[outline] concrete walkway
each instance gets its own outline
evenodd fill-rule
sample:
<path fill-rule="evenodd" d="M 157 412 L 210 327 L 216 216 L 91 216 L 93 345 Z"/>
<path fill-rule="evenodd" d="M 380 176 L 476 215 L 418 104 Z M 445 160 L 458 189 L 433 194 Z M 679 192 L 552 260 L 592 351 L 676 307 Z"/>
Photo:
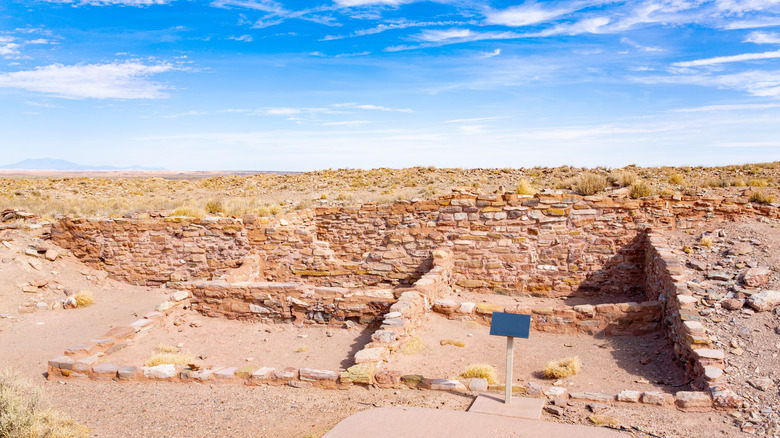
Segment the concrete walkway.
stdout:
<path fill-rule="evenodd" d="M 440 438 L 557 438 L 625 438 L 631 435 L 603 428 L 563 424 L 530 419 L 515 418 L 492 414 L 411 407 L 382 407 L 359 412 L 342 421 L 322 438 L 388 438 L 411 437 Z"/>

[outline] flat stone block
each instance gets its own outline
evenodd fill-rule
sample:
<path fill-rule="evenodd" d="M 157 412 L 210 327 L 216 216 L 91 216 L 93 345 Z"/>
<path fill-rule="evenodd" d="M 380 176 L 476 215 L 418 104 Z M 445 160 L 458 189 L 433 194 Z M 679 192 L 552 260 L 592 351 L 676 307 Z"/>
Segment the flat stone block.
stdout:
<path fill-rule="evenodd" d="M 301 380 L 315 381 L 322 380 L 330 381 L 334 381 L 334 382 L 338 380 L 339 374 L 333 371 L 327 370 L 320 370 L 304 368 L 299 369 L 299 375 Z"/>
<path fill-rule="evenodd" d="M 261 382 L 265 382 L 272 377 L 275 371 L 275 368 L 265 367 L 261 367 L 253 372 L 251 375 L 251 379 L 255 381 Z"/>
<path fill-rule="evenodd" d="M 48 361 L 48 365 L 53 368 L 56 368 L 66 370 L 73 370 L 73 366 L 76 360 L 68 356 L 62 356 Z"/>
<path fill-rule="evenodd" d="M 460 381 L 451 379 L 433 379 L 430 384 L 431 389 L 438 390 L 454 390 L 465 391 L 466 388 Z"/>
<path fill-rule="evenodd" d="M 570 392 L 570 398 L 574 399 L 594 401 L 601 402 L 611 402 L 615 400 L 614 396 L 609 394 L 589 392 Z"/>
<path fill-rule="evenodd" d="M 709 410 L 712 406 L 712 399 L 706 392 L 690 391 L 678 391 L 675 396 L 675 403 L 678 408 L 685 410 Z"/>
<path fill-rule="evenodd" d="M 356 364 L 367 363 L 374 363 L 379 361 L 383 359 L 387 356 L 388 352 L 387 348 L 383 347 L 377 347 L 375 348 L 365 348 L 356 353 L 354 358 Z"/>
<path fill-rule="evenodd" d="M 119 379 L 124 380 L 130 380 L 135 378 L 137 372 L 137 368 L 132 366 L 123 366 L 118 369 L 118 375 Z"/>
<path fill-rule="evenodd" d="M 219 370 L 214 373 L 214 375 L 217 379 L 226 380 L 235 378 L 235 374 L 238 369 L 238 367 L 227 367 Z"/>
<path fill-rule="evenodd" d="M 117 373 L 120 368 L 120 366 L 116 364 L 112 363 L 103 363 L 93 366 L 92 370 L 95 375 L 101 376 L 116 377 Z"/>
<path fill-rule="evenodd" d="M 165 379 L 173 377 L 176 375 L 176 370 L 174 364 L 164 364 L 151 367 L 142 367 L 144 376 L 148 378 L 155 379 Z"/>
<path fill-rule="evenodd" d="M 637 403 L 640 401 L 641 391 L 625 390 L 620 392 L 617 396 L 617 400 L 622 402 Z"/>
<path fill-rule="evenodd" d="M 546 401 L 545 399 L 518 397 L 512 397 L 510 403 L 506 404 L 504 398 L 489 394 L 479 394 L 467 411 L 470 413 L 478 413 L 496 415 L 505 417 L 531 419 L 538 420 L 541 418 L 541 413 Z"/>
<path fill-rule="evenodd" d="M 641 403 L 645 404 L 656 405 L 664 405 L 666 402 L 666 394 L 659 392 L 644 392 L 641 397 Z"/>

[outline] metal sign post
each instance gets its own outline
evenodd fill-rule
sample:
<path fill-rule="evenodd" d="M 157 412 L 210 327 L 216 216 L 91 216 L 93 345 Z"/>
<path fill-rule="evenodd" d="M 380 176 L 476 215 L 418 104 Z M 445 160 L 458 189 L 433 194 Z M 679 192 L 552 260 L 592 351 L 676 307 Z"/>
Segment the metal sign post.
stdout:
<path fill-rule="evenodd" d="M 517 337 L 528 339 L 529 337 L 531 315 L 517 314 L 498 312 L 493 312 L 492 317 L 490 335 L 503 336 L 507 336 L 506 369 L 505 400 L 505 404 L 511 404 L 512 388 L 513 352 L 514 338 Z"/>

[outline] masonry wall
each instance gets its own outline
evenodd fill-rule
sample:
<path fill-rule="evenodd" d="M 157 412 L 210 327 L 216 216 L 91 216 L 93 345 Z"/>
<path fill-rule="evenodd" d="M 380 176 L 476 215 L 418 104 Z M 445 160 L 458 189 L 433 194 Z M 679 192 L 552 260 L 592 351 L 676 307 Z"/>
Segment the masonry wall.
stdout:
<path fill-rule="evenodd" d="M 320 208 L 270 219 L 248 216 L 242 218 L 84 219 L 64 219 L 52 225 L 52 240 L 92 266 L 107 270 L 113 277 L 133 283 L 154 285 L 172 281 L 195 280 L 225 280 L 231 282 L 296 281 L 323 287 L 360 286 L 400 286 L 413 284 L 432 267 L 431 251 L 443 246 L 452 251 L 454 266 L 452 276 L 456 287 L 487 293 L 547 296 L 603 294 L 631 300 L 640 297 L 644 280 L 645 254 L 639 231 L 646 228 L 699 228 L 710 219 L 746 215 L 780 216 L 776 207 L 753 205 L 744 197 L 656 197 L 639 200 L 601 196 L 582 197 L 558 192 L 542 193 L 532 197 L 506 194 L 479 195 L 463 187 L 437 199 L 418 202 L 403 201 L 387 206 L 365 205 L 359 208 Z"/>

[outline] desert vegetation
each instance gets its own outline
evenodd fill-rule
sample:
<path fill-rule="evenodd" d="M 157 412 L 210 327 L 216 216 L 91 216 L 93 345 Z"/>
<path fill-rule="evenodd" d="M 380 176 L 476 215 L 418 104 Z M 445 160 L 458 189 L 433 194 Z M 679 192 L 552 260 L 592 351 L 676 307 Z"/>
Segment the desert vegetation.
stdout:
<path fill-rule="evenodd" d="M 240 216 L 250 214 L 265 216 L 322 205 L 355 205 L 370 202 L 382 203 L 432 197 L 448 192 L 452 186 L 470 186 L 490 193 L 500 188 L 522 195 L 531 195 L 540 190 L 554 188 L 585 196 L 620 191 L 633 198 L 665 194 L 704 194 L 725 190 L 748 190 L 753 203 L 774 203 L 780 178 L 780 162 L 717 167 L 668 167 L 646 168 L 631 165 L 618 169 L 602 168 L 587 169 L 564 166 L 555 168 L 443 169 L 432 167 L 417 167 L 402 169 L 331 169 L 302 173 L 215 176 L 204 178 L 173 174 L 162 177 L 112 178 L 108 173 L 87 177 L 0 177 L 0 202 L 7 208 L 20 208 L 47 218 L 53 218 L 58 215 L 83 216 L 121 216 L 154 212 L 164 212 L 169 215 L 199 217 L 209 215 Z"/>

